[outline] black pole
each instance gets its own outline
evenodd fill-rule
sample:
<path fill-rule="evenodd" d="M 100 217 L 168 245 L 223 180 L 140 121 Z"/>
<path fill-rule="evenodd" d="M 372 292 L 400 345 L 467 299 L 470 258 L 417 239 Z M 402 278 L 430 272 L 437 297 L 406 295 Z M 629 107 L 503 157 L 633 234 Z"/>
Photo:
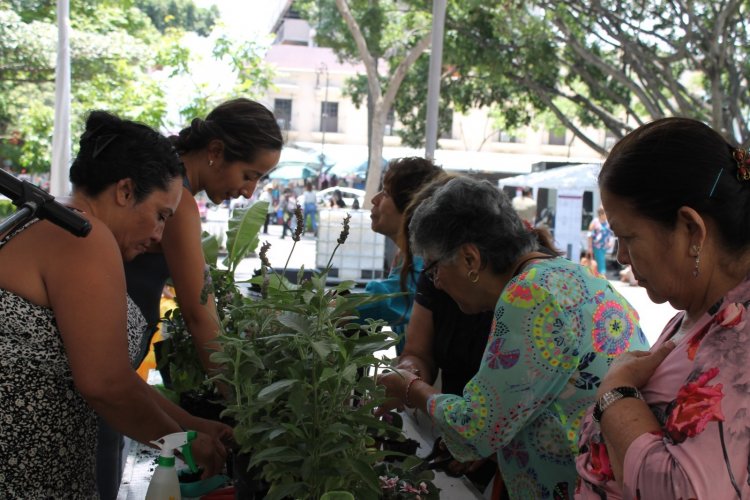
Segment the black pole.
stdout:
<path fill-rule="evenodd" d="M 36 217 L 46 219 L 79 237 L 84 237 L 90 232 L 91 228 L 89 221 L 76 212 L 56 201 L 53 196 L 27 181 L 23 181 L 0 169 L 0 193 L 8 197 L 20 209 L 0 223 L 0 234 L 4 234 L 8 230 Z"/>

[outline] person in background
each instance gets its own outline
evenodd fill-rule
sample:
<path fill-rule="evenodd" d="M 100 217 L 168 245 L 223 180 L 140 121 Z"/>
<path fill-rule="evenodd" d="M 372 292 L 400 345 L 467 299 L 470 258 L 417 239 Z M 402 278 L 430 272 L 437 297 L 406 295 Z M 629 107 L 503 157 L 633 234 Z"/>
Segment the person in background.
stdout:
<path fill-rule="evenodd" d="M 521 218 L 533 226 L 535 223 L 536 218 L 537 204 L 533 197 L 533 190 L 529 187 L 524 187 L 521 191 L 521 196 L 517 196 L 513 198 L 512 203 L 513 208 L 515 209 Z"/>
<path fill-rule="evenodd" d="M 218 473 L 227 453 L 219 439 L 231 437 L 231 429 L 223 424 L 193 417 L 150 388 L 136 373 L 133 364 L 146 324 L 136 305 L 127 297 L 122 261 L 132 259 L 160 240 L 166 223 L 179 206 L 182 193 L 182 167 L 169 141 L 151 128 L 99 111 L 89 113 L 77 156 L 70 169 L 73 197 L 63 202 L 89 220 L 92 231 L 82 239 L 44 220 L 36 219 L 0 237 L 0 355 L 0 423 L 0 498 L 98 498 L 95 473 L 97 433 L 96 412 L 114 428 L 145 444 L 186 427 L 200 432 L 192 448 L 206 475 Z"/>
<path fill-rule="evenodd" d="M 418 157 L 406 157 L 390 161 L 384 174 L 382 189 L 372 198 L 371 221 L 372 230 L 389 238 L 397 245 L 398 251 L 386 278 L 368 282 L 365 288 L 366 293 L 375 295 L 401 293 L 406 293 L 361 306 L 357 309 L 361 322 L 368 318 L 385 320 L 394 332 L 402 335 L 409 320 L 413 303 L 417 280 L 423 266 L 420 258 L 415 259 L 403 270 L 403 260 L 406 249 L 401 232 L 403 224 L 403 214 L 414 194 L 443 170 L 430 160 Z M 400 354 L 404 342 L 403 337 L 396 348 Z"/>
<path fill-rule="evenodd" d="M 263 227 L 263 233 L 268 235 L 268 226 L 272 215 L 276 212 L 276 208 L 272 194 L 273 188 L 269 183 L 263 189 L 261 195 L 260 193 L 259 201 L 263 201 L 268 203 L 268 206 Z"/>
<path fill-rule="evenodd" d="M 406 341 L 396 366 L 410 371 L 423 378 L 425 382 L 434 385 L 440 373 L 440 382 L 443 393 L 461 395 L 465 386 L 478 370 L 482 360 L 493 317 L 492 311 L 485 311 L 474 314 L 464 314 L 453 299 L 442 290 L 438 289 L 425 273 L 421 273 L 418 279 L 415 297 L 410 319 L 406 329 Z M 463 462 L 452 460 L 441 439 L 433 448 L 435 452 L 434 462 L 443 462 L 441 469 L 454 476 L 466 475 L 480 491 L 484 491 L 496 471 L 496 464 L 490 460 Z M 402 229 L 403 242 L 410 240 L 408 226 L 415 209 L 437 189 L 455 177 L 442 172 L 431 182 L 415 194 L 404 213 Z M 405 262 L 408 266 L 414 259 L 407 243 Z"/>
<path fill-rule="evenodd" d="M 202 246 L 200 214 L 193 196 L 203 191 L 212 203 L 218 205 L 241 196 L 248 198 L 252 195 L 259 180 L 270 172 L 278 162 L 283 142 L 280 130 L 273 114 L 260 103 L 242 97 L 219 104 L 204 119 L 196 118 L 171 139 L 185 169 L 181 201 L 165 228 L 162 241 L 151 244 L 147 250 L 125 265 L 127 291 L 146 317 L 149 333 L 144 338 L 138 356 L 138 363 L 146 356 L 150 342 L 159 322 L 161 294 L 167 279 L 171 278 L 182 315 L 204 369 L 210 374 L 216 369 L 210 358 L 211 352 L 218 348 L 214 341 L 220 331 L 213 295 L 203 302 L 200 297 L 205 284 L 206 264 Z M 101 446 L 100 453 L 106 457 L 101 463 L 112 463 L 120 453 L 112 447 Z"/>
<path fill-rule="evenodd" d="M 425 259 L 424 272 L 438 289 L 446 291 L 466 315 L 494 309 L 493 321 L 480 367 L 459 395 L 441 393 L 410 370 L 397 369 L 378 378 L 391 398 L 378 413 L 399 406 L 414 407 L 429 413 L 453 456 L 460 461 L 478 460 L 495 454 L 509 498 L 572 498 L 576 482 L 575 464 L 577 431 L 586 408 L 594 401 L 596 388 L 613 358 L 628 350 L 647 346 L 636 312 L 607 280 L 592 275 L 587 269 L 564 258 L 553 247 L 549 233 L 529 228 L 516 213 L 506 195 L 488 182 L 460 176 L 448 182 L 417 207 L 409 225 L 411 251 Z"/>
<path fill-rule="evenodd" d="M 303 194 L 303 211 L 305 224 L 307 224 L 308 216 L 311 218 L 311 227 L 313 232 L 317 237 L 317 195 L 313 188 L 313 184 L 309 181 L 305 183 L 305 190 Z"/>
<path fill-rule="evenodd" d="M 296 224 L 295 212 L 297 205 L 297 200 L 292 189 L 288 188 L 284 190 L 283 197 L 279 204 L 283 207 L 282 225 L 283 227 L 281 239 L 285 239 L 287 231 L 294 234 L 294 228 L 293 223 Z"/>
<path fill-rule="evenodd" d="M 345 208 L 346 204 L 343 198 L 342 194 L 340 190 L 336 189 L 333 193 L 330 200 L 330 208 Z"/>
<path fill-rule="evenodd" d="M 606 277 L 606 256 L 607 252 L 612 250 L 614 243 L 613 235 L 607 220 L 607 216 L 603 207 L 600 207 L 597 212 L 597 217 L 592 220 L 589 226 L 588 243 L 588 257 L 593 258 L 597 265 L 598 272 Z"/>
<path fill-rule="evenodd" d="M 694 498 L 727 499 L 750 498 L 747 437 L 750 426 L 750 396 L 748 392 L 748 340 L 750 333 L 747 310 L 750 299 L 750 218 L 746 215 L 750 202 L 750 164 L 747 150 L 737 148 L 704 123 L 686 118 L 665 118 L 640 126 L 615 145 L 600 171 L 599 184 L 603 204 L 618 241 L 618 262 L 630 266 L 638 283 L 655 303 L 669 302 L 678 311 L 649 352 L 631 352 L 615 361 L 597 389 L 597 404 L 590 408 L 582 428 L 577 467 L 581 480 L 578 498 Z"/>

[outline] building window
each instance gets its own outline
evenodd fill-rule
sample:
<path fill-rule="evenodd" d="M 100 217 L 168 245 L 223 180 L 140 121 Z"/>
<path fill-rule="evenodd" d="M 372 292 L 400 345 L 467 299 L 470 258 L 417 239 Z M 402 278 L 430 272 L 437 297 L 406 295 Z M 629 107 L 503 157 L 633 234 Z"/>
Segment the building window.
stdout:
<path fill-rule="evenodd" d="M 387 115 L 385 125 L 385 135 L 390 136 L 394 135 L 395 117 L 395 110 L 391 107 Z"/>
<path fill-rule="evenodd" d="M 274 114 L 281 130 L 291 130 L 292 103 L 292 99 L 282 99 L 276 98 L 274 101 Z"/>
<path fill-rule="evenodd" d="M 321 108 L 320 131 L 323 132 L 331 132 L 335 133 L 338 132 L 338 102 L 329 102 L 325 101 L 321 103 Z"/>
<path fill-rule="evenodd" d="M 515 136 L 504 131 L 499 131 L 498 136 L 498 142 L 507 143 L 517 143 L 519 139 Z"/>
<path fill-rule="evenodd" d="M 566 145 L 565 129 L 562 130 L 550 130 L 548 133 L 548 140 L 547 144 L 552 145 Z"/>
<path fill-rule="evenodd" d="M 447 110 L 444 114 L 440 119 L 439 128 L 439 139 L 453 139 L 453 122 L 454 114 L 453 110 Z"/>

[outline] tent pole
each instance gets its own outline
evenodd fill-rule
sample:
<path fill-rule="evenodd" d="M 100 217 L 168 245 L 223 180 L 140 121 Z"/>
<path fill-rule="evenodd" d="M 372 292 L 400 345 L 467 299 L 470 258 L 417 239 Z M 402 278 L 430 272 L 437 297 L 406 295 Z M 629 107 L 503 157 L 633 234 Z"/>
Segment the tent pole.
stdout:
<path fill-rule="evenodd" d="M 70 193 L 70 185 L 68 179 L 68 175 L 71 153 L 70 108 L 71 102 L 70 91 L 71 87 L 69 33 L 69 0 L 57 0 L 58 47 L 55 83 L 55 105 L 54 128 L 52 146 L 52 156 L 50 178 L 50 193 L 54 196 L 64 196 Z"/>

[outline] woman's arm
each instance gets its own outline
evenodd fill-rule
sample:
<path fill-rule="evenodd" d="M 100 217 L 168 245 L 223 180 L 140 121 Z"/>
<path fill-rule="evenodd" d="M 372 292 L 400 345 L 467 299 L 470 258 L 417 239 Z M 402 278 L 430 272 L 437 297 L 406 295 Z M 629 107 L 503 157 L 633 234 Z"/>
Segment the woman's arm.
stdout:
<path fill-rule="evenodd" d="M 202 365 L 207 373 L 212 374 L 217 367 L 210 359 L 210 354 L 220 348 L 216 340 L 219 333 L 219 323 L 214 296 L 209 294 L 205 304 L 201 303 L 201 294 L 204 284 L 205 259 L 202 248 L 200 216 L 193 195 L 185 188 L 180 203 L 174 215 L 166 224 L 161 244 L 174 286 L 176 298 L 187 327 L 195 345 Z"/>
<path fill-rule="evenodd" d="M 144 443 L 181 429 L 179 425 L 166 415 L 153 401 L 148 391 L 130 365 L 128 354 L 125 280 L 120 251 L 108 229 L 99 221 L 92 221 L 92 231 L 86 238 L 78 239 L 60 235 L 58 229 L 50 228 L 49 233 L 57 233 L 57 240 L 66 244 L 54 245 L 56 253 L 51 253 L 42 265 L 41 273 L 45 283 L 50 306 L 54 311 L 76 387 L 91 406 L 116 429 Z"/>
<path fill-rule="evenodd" d="M 415 301 L 406 332 L 406 342 L 404 349 L 399 357 L 397 367 L 407 369 L 422 377 L 429 384 L 433 384 L 437 376 L 437 369 L 433 356 L 434 328 L 432 311 Z"/>
<path fill-rule="evenodd" d="M 145 444 L 168 434 L 182 431 L 181 424 L 161 408 L 154 397 L 154 391 L 133 371 L 128 357 L 127 310 L 125 280 L 120 251 L 111 234 L 101 222 L 95 220 L 91 233 L 84 239 L 66 236 L 64 245 L 54 245 L 41 270 L 46 286 L 50 306 L 54 312 L 71 370 L 75 386 L 90 406 L 115 429 Z M 220 464 L 216 457 L 224 453 L 223 446 L 203 437 L 193 445 L 197 461 L 208 471 L 214 471 Z"/>
<path fill-rule="evenodd" d="M 623 469 L 626 453 L 633 442 L 642 435 L 649 433 L 661 433 L 661 428 L 653 413 L 645 402 L 634 398 L 626 398 L 617 401 L 605 410 L 601 417 L 600 428 L 605 441 L 612 470 L 617 482 L 622 486 L 623 476 Z M 668 341 L 653 352 L 634 351 L 621 354 L 613 363 L 597 392 L 597 401 L 605 393 L 617 387 L 643 387 L 659 365 L 674 348 L 674 343 Z"/>

